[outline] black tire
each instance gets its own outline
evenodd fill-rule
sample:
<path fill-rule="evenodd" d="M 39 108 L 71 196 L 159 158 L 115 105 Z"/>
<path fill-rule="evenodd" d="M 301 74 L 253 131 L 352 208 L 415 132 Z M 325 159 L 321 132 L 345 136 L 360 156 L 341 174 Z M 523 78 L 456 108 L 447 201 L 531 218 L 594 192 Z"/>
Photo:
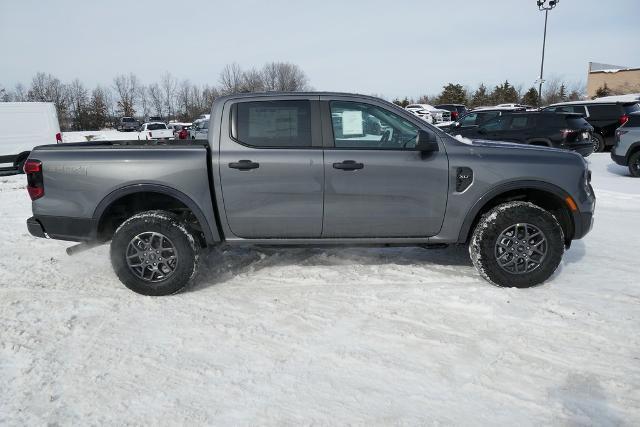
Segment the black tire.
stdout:
<path fill-rule="evenodd" d="M 637 151 L 634 153 L 630 155 L 629 160 L 628 166 L 630 174 L 633 177 L 640 177 L 640 151 Z"/>
<path fill-rule="evenodd" d="M 605 147 L 606 148 L 604 139 L 600 134 L 594 133 L 592 135 L 592 141 L 594 148 L 593 152 L 601 152 L 605 151 Z"/>
<path fill-rule="evenodd" d="M 515 201 L 501 204 L 484 214 L 475 228 L 469 247 L 470 257 L 475 267 L 485 279 L 501 287 L 510 287 L 525 288 L 537 285 L 545 281 L 554 273 L 561 261 L 564 251 L 564 234 L 562 228 L 555 217 L 547 211 L 532 203 Z M 529 251 L 528 235 L 523 234 L 522 226 L 527 230 L 537 230 L 542 232 L 541 236 L 531 240 L 532 243 L 544 237 L 544 246 L 531 245 L 545 252 L 542 256 Z M 508 253 L 503 244 L 504 240 L 498 243 L 498 238 L 505 237 L 504 232 L 514 227 L 518 235 L 514 236 L 515 244 L 511 241 L 507 241 L 507 245 L 513 253 Z M 513 258 L 519 261 L 514 261 L 523 271 L 516 273 L 509 271 L 499 264 L 499 259 L 507 263 Z M 502 255 L 498 257 L 498 251 L 502 251 Z M 517 244 L 518 237 L 523 239 Z"/>
<path fill-rule="evenodd" d="M 125 286 L 133 291 L 143 295 L 158 296 L 174 294 L 185 288 L 195 277 L 198 269 L 199 245 L 187 226 L 180 222 L 176 216 L 166 211 L 146 211 L 133 216 L 120 225 L 114 234 L 110 249 L 110 255 L 113 269 L 120 280 Z M 134 267 L 129 266 L 140 263 L 140 266 Z M 145 238 L 150 235 L 150 241 Z M 138 249 L 137 244 L 142 245 Z M 170 260 L 172 253 L 174 258 Z"/>

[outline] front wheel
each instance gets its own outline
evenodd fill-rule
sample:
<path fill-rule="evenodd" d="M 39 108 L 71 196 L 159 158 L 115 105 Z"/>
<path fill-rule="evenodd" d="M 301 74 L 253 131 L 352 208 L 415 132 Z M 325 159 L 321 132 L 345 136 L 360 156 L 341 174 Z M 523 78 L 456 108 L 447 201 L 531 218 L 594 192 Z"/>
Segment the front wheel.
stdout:
<path fill-rule="evenodd" d="M 630 156 L 628 166 L 631 176 L 636 177 L 640 177 L 640 151 L 637 151 Z"/>
<path fill-rule="evenodd" d="M 158 296 L 177 293 L 189 284 L 195 277 L 198 266 L 199 247 L 197 241 L 185 225 L 179 221 L 178 217 L 166 211 L 146 211 L 133 216 L 118 227 L 111 242 L 110 253 L 113 268 L 120 281 L 127 287 L 135 292 L 145 295 Z"/>
<path fill-rule="evenodd" d="M 530 202 L 509 202 L 497 206 L 482 216 L 473 234 L 469 248 L 471 260 L 476 268 L 484 278 L 498 286 L 524 288 L 534 286 L 547 280 L 558 267 L 564 252 L 564 234 L 562 228 L 555 217 L 547 211 Z"/>

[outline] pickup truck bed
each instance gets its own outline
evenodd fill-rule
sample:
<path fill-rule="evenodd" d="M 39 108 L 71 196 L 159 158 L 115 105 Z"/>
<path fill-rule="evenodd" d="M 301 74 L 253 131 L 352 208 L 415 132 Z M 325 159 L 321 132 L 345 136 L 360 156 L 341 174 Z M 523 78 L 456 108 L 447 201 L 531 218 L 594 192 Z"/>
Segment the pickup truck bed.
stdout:
<path fill-rule="evenodd" d="M 105 212 L 111 203 L 130 194 L 135 196 L 124 203 L 134 204 L 146 199 L 153 199 L 158 194 L 172 195 L 190 209 L 201 223 L 208 225 L 200 230 L 206 242 L 212 243 L 217 229 L 209 182 L 210 158 L 207 141 L 172 141 L 168 143 L 132 140 L 128 141 L 101 141 L 40 146 L 36 151 L 46 162 L 44 167 L 46 176 L 46 196 L 38 200 L 33 207 L 34 219 L 28 224 L 31 231 L 57 239 L 75 241 L 87 241 L 100 240 L 100 233 L 113 232 L 112 220 L 103 218 L 106 213 L 111 218 L 116 208 L 111 207 L 112 212 Z M 165 201 L 158 199 L 155 203 L 158 207 Z"/>

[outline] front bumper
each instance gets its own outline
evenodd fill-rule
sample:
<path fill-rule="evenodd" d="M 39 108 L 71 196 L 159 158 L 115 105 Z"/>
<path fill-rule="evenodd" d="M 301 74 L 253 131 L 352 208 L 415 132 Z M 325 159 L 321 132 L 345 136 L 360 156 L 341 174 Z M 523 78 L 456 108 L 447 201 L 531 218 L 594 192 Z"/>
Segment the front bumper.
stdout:
<path fill-rule="evenodd" d="M 593 226 L 594 219 L 593 212 L 582 212 L 577 215 L 574 215 L 574 239 L 580 239 L 584 237 L 588 233 L 592 230 Z"/>

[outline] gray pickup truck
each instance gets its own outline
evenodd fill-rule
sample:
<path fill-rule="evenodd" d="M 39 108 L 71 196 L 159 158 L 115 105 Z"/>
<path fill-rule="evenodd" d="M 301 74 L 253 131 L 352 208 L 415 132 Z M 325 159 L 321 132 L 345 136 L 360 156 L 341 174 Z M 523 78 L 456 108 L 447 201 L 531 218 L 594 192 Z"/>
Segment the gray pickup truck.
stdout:
<path fill-rule="evenodd" d="M 541 283 L 552 275 L 573 239 L 580 239 L 591 229 L 595 200 L 586 163 L 580 155 L 555 149 L 495 142 L 457 140 L 390 102 L 367 96 L 335 93 L 273 93 L 232 95 L 216 99 L 212 108 L 208 141 L 194 142 L 147 143 L 140 141 L 107 141 L 35 147 L 25 165 L 34 214 L 26 223 L 33 236 L 82 242 L 81 247 L 111 241 L 111 263 L 120 280 L 133 291 L 148 295 L 165 295 L 180 291 L 196 276 L 199 254 L 206 248 L 221 245 L 418 245 L 468 244 L 472 261 L 484 278 L 499 286 L 528 287 Z"/>

